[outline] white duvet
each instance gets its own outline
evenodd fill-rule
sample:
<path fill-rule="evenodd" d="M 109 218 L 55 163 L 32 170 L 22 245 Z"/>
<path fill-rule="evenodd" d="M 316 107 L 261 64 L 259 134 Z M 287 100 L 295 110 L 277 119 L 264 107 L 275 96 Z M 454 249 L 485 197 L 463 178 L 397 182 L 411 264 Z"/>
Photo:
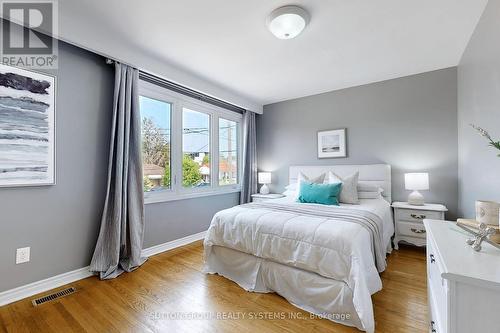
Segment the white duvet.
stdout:
<path fill-rule="evenodd" d="M 372 236 L 369 231 L 358 224 L 337 219 L 265 208 L 252 208 L 244 205 L 235 207 L 218 212 L 214 217 L 205 239 L 205 259 L 211 255 L 212 246 L 221 246 L 289 266 L 318 274 L 326 278 L 344 282 L 352 291 L 354 306 L 365 330 L 371 331 L 374 325 L 371 295 L 381 289 L 382 285 L 375 262 Z M 382 199 L 361 199 L 360 205 L 345 205 L 346 210 L 363 210 L 378 215 L 377 222 L 384 248 L 389 249 L 390 238 L 394 231 L 389 203 Z M 274 200 L 273 202 L 292 206 L 303 205 L 325 209 L 323 205 L 305 204 L 296 203 L 290 197 Z"/>

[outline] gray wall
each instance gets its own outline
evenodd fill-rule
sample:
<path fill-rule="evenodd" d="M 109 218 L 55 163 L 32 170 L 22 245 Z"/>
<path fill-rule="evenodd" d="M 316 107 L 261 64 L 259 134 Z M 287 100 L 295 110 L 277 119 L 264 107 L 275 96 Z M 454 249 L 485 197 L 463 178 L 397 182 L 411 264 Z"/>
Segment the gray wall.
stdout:
<path fill-rule="evenodd" d="M 8 289 L 88 265 L 98 232 L 99 218 L 103 205 L 107 164 L 111 100 L 109 96 L 113 93 L 113 78 L 112 67 L 106 66 L 102 58 L 60 42 L 59 63 L 59 70 L 51 72 L 57 76 L 56 124 L 56 177 L 57 185 L 40 187 L 8 188 L 0 188 L 0 209 L 1 213 L 0 232 L 0 291 Z M 19 265 L 15 265 L 15 252 L 17 247 L 31 246 L 31 262 Z"/>
<path fill-rule="evenodd" d="M 146 224 L 144 240 L 144 247 L 149 247 L 169 241 L 177 239 L 203 231 L 207 230 L 214 214 L 219 211 L 239 204 L 239 193 L 226 194 L 161 203 L 150 204 L 146 205 Z"/>
<path fill-rule="evenodd" d="M 377 163 L 387 163 L 393 166 L 393 200 L 406 201 L 409 192 L 404 190 L 404 172 L 423 171 L 429 172 L 431 190 L 423 192 L 428 202 L 445 203 L 450 210 L 448 218 L 454 218 L 457 211 L 457 112 L 456 67 L 422 74 L 282 102 L 265 106 L 263 115 L 259 116 L 257 122 L 258 154 L 259 170 L 273 171 L 272 191 L 282 191 L 288 180 L 288 165 L 362 164 Z M 347 127 L 348 158 L 336 159 L 317 159 L 317 131 Z"/>
<path fill-rule="evenodd" d="M 460 214 L 467 217 L 475 217 L 474 203 L 477 199 L 500 201 L 500 157 L 496 156 L 500 151 L 487 146 L 487 141 L 476 133 L 468 124 L 472 123 L 487 129 L 496 140 L 500 140 L 500 0 L 490 0 L 466 49 L 458 68 L 458 123 L 459 145 L 459 200 Z"/>
<path fill-rule="evenodd" d="M 59 69 L 51 74 L 57 75 L 57 122 L 56 126 L 57 146 L 57 185 L 44 187 L 0 188 L 0 292 L 62 273 L 87 266 L 90 261 L 97 237 L 104 200 L 105 192 L 114 75 L 112 66 L 105 65 L 103 58 L 78 48 L 59 42 Z M 149 247 L 206 230 L 214 213 L 219 210 L 238 204 L 238 193 L 147 205 L 144 246 Z M 31 262 L 15 265 L 15 248 L 31 246 Z"/>

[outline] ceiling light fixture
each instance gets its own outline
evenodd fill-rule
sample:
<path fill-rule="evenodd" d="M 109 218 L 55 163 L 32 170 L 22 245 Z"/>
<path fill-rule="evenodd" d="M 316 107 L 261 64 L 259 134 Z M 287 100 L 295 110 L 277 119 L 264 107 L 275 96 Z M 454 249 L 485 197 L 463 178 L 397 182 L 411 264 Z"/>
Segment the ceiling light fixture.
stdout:
<path fill-rule="evenodd" d="M 279 39 L 292 39 L 299 35 L 304 29 L 309 22 L 310 18 L 309 14 L 301 7 L 289 5 L 291 6 L 287 6 L 281 7 L 273 11 L 269 16 L 267 20 L 267 25 L 270 31 Z"/>

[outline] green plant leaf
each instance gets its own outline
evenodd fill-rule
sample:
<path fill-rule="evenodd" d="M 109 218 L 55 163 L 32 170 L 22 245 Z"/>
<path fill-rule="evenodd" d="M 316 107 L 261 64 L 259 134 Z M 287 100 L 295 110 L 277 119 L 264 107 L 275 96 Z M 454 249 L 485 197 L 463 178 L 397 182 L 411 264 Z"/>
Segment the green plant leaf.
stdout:
<path fill-rule="evenodd" d="M 492 141 L 490 142 L 490 146 L 491 146 L 495 148 L 500 150 L 500 141 L 496 142 Z"/>

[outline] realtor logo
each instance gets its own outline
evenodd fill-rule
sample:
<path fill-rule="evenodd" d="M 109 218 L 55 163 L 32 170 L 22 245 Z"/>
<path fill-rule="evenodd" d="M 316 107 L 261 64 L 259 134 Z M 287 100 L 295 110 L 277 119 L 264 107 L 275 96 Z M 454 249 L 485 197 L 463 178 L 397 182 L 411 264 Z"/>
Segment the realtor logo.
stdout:
<path fill-rule="evenodd" d="M 52 38 L 51 36 L 57 35 L 57 1 L 25 1 L 5 0 L 1 2 L 2 17 L 1 46 L 1 59 L 4 64 L 20 67 L 39 68 L 43 68 L 52 69 L 57 68 L 57 39 Z"/>

